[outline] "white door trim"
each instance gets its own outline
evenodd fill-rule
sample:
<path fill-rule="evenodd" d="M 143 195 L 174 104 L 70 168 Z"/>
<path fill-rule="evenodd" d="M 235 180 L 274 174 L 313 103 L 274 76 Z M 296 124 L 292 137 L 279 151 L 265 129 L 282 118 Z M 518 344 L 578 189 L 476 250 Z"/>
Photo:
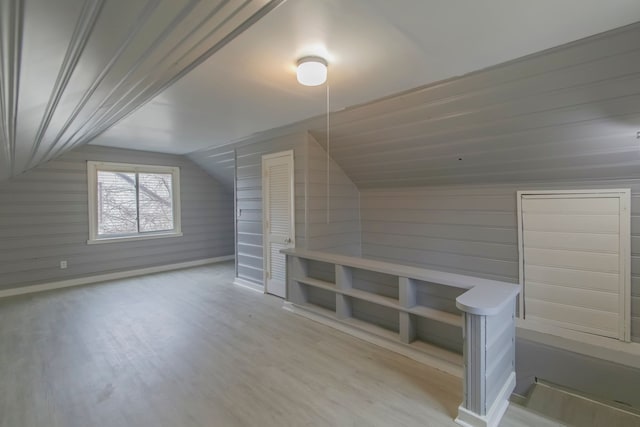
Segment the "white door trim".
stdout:
<path fill-rule="evenodd" d="M 561 336 L 569 335 L 576 340 L 590 343 L 599 342 L 604 343 L 618 340 L 611 338 L 598 337 L 597 339 L 585 339 L 588 334 L 571 331 L 550 325 L 531 322 L 526 319 L 526 309 L 524 302 L 526 291 L 524 284 L 524 259 L 522 209 L 522 196 L 533 196 L 566 198 L 577 197 L 600 197 L 609 196 L 619 198 L 620 202 L 620 274 L 623 279 L 622 288 L 623 298 L 621 299 L 619 332 L 621 336 L 619 340 L 628 343 L 631 339 L 631 249 L 630 216 L 631 189 L 586 189 L 584 190 L 563 190 L 517 191 L 518 250 L 519 254 L 519 282 L 521 286 L 520 299 L 520 309 L 518 327 Z"/>
<path fill-rule="evenodd" d="M 268 181 L 266 174 L 265 164 L 268 160 L 283 157 L 289 157 L 291 160 L 291 166 L 289 179 L 290 183 L 291 209 L 291 232 L 290 230 L 291 247 L 295 247 L 295 243 L 296 239 L 295 234 L 295 161 L 294 150 L 287 150 L 279 152 L 263 155 L 261 163 L 262 189 L 262 204 L 263 210 L 262 218 L 263 240 L 263 275 L 264 293 L 267 293 L 268 270 L 270 253 L 269 246 L 269 239 L 267 226 L 268 216 L 268 210 L 267 208 L 269 200 Z"/>

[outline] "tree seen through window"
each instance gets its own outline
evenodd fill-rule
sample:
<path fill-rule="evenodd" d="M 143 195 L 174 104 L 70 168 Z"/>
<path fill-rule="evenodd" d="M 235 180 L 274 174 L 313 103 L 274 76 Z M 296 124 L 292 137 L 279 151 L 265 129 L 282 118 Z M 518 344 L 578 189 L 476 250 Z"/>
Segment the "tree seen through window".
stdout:
<path fill-rule="evenodd" d="M 163 173 L 138 173 L 107 171 L 97 170 L 98 235 L 125 235 L 139 233 L 169 231 L 174 229 L 172 174 Z"/>

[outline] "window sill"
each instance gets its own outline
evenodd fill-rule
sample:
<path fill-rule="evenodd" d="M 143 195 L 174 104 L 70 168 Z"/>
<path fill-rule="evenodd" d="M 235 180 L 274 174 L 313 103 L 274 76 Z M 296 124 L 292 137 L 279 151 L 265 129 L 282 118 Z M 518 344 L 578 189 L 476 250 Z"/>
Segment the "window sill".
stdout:
<path fill-rule="evenodd" d="M 143 235 L 131 236 L 117 237 L 105 238 L 91 239 L 87 241 L 87 245 L 93 245 L 98 244 L 124 242 L 156 239 L 178 237 L 184 236 L 182 232 L 172 232 L 170 233 L 162 233 Z"/>

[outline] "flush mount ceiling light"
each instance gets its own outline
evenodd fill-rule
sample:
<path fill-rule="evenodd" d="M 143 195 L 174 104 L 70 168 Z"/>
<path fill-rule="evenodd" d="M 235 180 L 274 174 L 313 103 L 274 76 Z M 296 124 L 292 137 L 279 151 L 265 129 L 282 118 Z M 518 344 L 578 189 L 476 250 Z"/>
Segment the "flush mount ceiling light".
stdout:
<path fill-rule="evenodd" d="M 311 56 L 300 58 L 297 64 L 297 79 L 300 84 L 307 86 L 317 86 L 326 82 L 327 78 L 327 61 L 321 57 Z"/>

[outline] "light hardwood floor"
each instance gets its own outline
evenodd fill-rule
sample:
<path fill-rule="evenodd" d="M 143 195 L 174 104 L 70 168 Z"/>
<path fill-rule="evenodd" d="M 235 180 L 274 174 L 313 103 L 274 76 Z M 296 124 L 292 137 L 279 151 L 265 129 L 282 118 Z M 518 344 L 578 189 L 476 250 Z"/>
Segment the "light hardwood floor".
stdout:
<path fill-rule="evenodd" d="M 233 264 L 227 263 L 0 300 L 0 427 L 187 426 L 456 426 L 453 421 L 461 396 L 461 380 L 281 309 L 282 300 L 232 285 Z M 516 408 L 509 409 L 502 426 L 554 425 Z"/>

